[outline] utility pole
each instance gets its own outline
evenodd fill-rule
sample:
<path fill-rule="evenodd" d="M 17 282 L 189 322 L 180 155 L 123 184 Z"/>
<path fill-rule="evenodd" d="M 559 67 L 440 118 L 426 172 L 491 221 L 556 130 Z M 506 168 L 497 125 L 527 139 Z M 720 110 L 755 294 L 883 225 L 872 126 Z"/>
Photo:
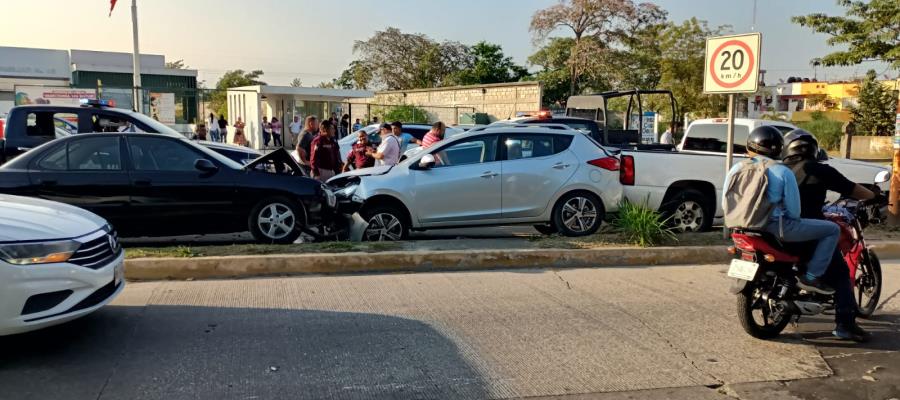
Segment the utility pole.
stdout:
<path fill-rule="evenodd" d="M 133 29 L 133 73 L 134 95 L 134 110 L 143 114 L 142 90 L 141 77 L 139 42 L 137 9 L 136 0 L 132 0 L 132 4 L 131 8 Z"/>

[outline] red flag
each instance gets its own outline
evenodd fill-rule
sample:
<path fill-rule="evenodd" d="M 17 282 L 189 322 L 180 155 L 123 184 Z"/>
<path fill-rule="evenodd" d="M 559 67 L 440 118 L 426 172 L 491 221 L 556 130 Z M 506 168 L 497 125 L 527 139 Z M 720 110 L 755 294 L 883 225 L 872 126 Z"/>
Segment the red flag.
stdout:
<path fill-rule="evenodd" d="M 111 16 L 111 14 L 116 4 L 117 0 L 110 0 L 110 7 L 109 16 Z"/>

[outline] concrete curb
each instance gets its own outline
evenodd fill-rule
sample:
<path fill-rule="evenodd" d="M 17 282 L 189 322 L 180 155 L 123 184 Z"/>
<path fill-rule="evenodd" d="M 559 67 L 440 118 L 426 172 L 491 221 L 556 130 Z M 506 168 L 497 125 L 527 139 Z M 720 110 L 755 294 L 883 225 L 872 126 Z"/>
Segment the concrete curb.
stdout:
<path fill-rule="evenodd" d="M 295 275 L 320 275 L 409 272 L 498 270 L 506 269 L 543 268 L 622 267 L 653 265 L 677 265 L 727 263 L 731 257 L 722 246 L 682 247 L 575 249 L 520 249 L 502 250 L 381 252 L 375 253 L 332 253 L 182 258 L 147 258 L 126 260 L 126 277 L 131 280 L 212 279 L 243 278 Z M 882 260 L 900 258 L 900 242 L 871 242 L 871 247 Z"/>
<path fill-rule="evenodd" d="M 208 257 L 186 258 L 147 258 L 126 260 L 126 278 L 133 280 L 208 279 L 242 278 L 293 275 L 361 274 L 365 273 L 449 271 L 464 271 L 533 268 L 565 268 L 726 263 L 730 258 L 723 246 L 704 246 L 698 247 L 618 248 L 588 249 L 537 249 L 407 252 L 351 253 Z"/>

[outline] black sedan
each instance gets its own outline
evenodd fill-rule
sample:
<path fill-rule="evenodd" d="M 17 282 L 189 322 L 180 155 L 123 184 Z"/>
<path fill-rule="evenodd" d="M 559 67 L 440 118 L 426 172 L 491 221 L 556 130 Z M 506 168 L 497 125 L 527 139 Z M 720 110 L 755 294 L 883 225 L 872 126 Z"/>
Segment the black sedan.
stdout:
<path fill-rule="evenodd" d="M 92 133 L 61 138 L 37 147 L 0 167 L 0 192 L 53 200 L 81 207 L 100 215 L 112 223 L 122 236 L 157 236 L 241 232 L 249 230 L 260 243 L 292 243 L 303 232 L 311 233 L 335 230 L 334 196 L 322 183 L 303 176 L 301 169 L 285 150 L 277 150 L 244 166 L 214 151 L 185 139 L 167 135 L 152 135 L 136 133 Z"/>

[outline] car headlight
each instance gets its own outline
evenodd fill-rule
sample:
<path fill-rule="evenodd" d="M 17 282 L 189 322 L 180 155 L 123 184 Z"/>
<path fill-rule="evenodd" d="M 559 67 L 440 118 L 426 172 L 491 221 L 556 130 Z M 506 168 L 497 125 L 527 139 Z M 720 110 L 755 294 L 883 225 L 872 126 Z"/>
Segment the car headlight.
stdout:
<path fill-rule="evenodd" d="M 335 194 L 344 198 L 348 198 L 352 197 L 352 196 L 358 188 L 360 186 L 357 184 L 353 184 L 348 186 L 337 191 Z"/>
<path fill-rule="evenodd" d="M 59 241 L 33 243 L 22 243 L 0 244 L 0 259 L 15 265 L 24 265 L 39 264 L 63 262 L 67 261 L 79 247 L 81 243 L 69 240 Z"/>

